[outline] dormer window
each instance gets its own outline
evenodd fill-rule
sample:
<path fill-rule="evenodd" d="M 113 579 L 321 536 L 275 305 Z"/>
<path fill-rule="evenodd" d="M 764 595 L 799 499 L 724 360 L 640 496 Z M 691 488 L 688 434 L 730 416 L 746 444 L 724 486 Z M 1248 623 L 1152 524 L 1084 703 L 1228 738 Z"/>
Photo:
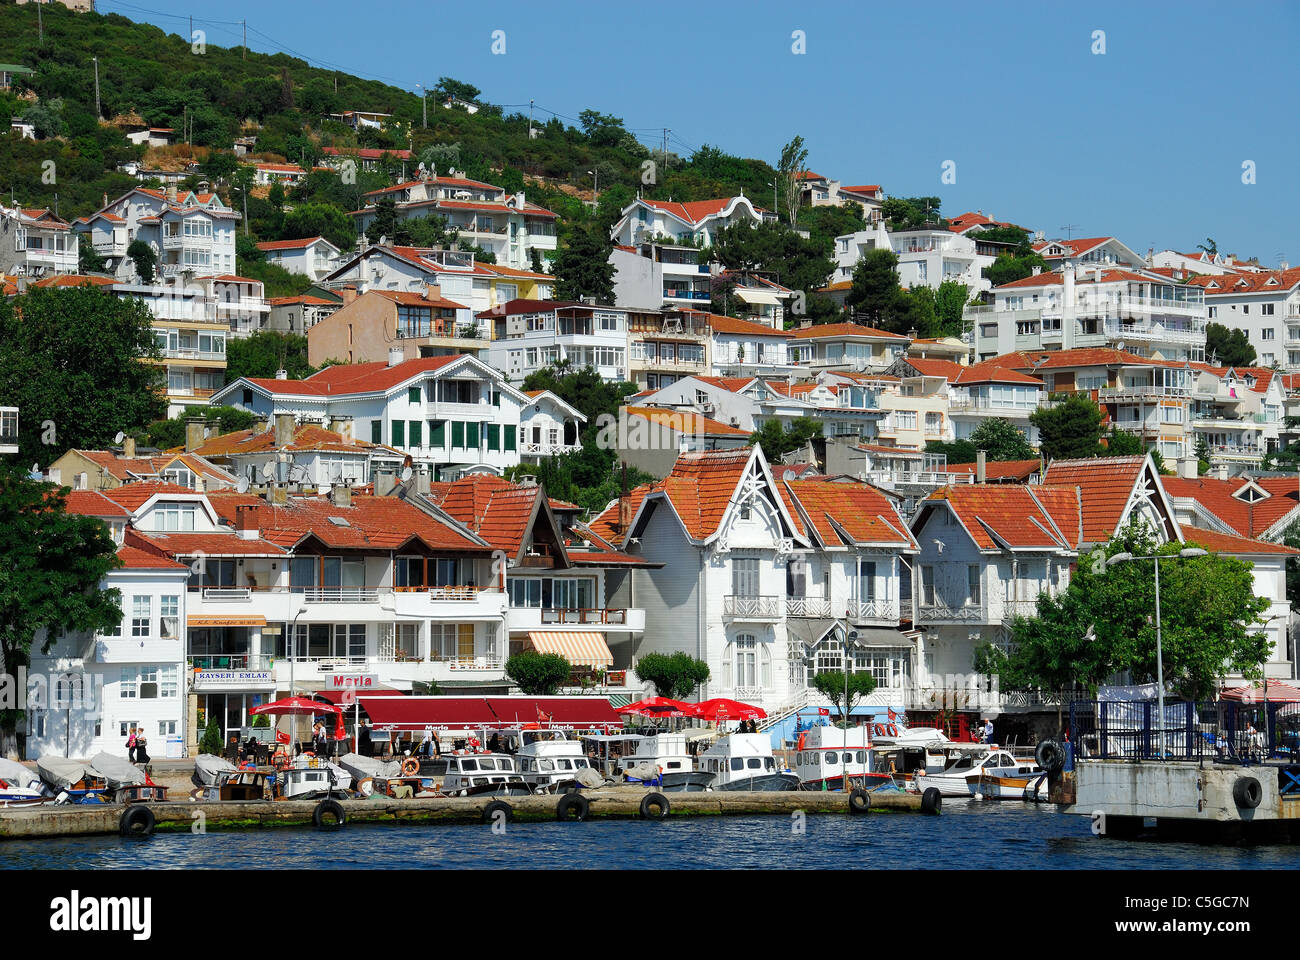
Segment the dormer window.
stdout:
<path fill-rule="evenodd" d="M 195 521 L 198 505 L 192 502 L 160 502 L 154 509 L 155 520 L 154 529 L 161 531 L 195 531 Z"/>

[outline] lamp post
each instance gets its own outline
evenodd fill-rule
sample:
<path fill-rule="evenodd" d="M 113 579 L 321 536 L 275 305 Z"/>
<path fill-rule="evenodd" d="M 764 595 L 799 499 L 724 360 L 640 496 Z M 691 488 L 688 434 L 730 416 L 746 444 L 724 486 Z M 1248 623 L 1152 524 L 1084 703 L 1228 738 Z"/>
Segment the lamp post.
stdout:
<path fill-rule="evenodd" d="M 593 176 L 593 205 L 595 205 L 598 200 L 598 168 L 595 170 L 589 170 L 588 173 Z"/>
<path fill-rule="evenodd" d="M 291 628 L 287 637 L 291 676 L 289 695 L 291 699 L 295 694 L 296 629 L 297 618 L 307 611 L 304 605 L 296 611 L 291 622 Z M 296 715 L 291 715 L 291 734 L 292 742 L 296 744 Z M 292 757 L 292 751 L 289 756 Z"/>
<path fill-rule="evenodd" d="M 1164 743 L 1165 708 L 1162 651 L 1159 575 L 1159 555 L 1136 556 L 1129 552 L 1120 552 L 1109 557 L 1106 562 L 1107 567 L 1123 562 L 1138 560 L 1152 560 L 1154 564 L 1157 676 L 1158 712 L 1161 734 L 1161 757 L 1165 754 Z M 1195 547 L 1181 549 L 1177 558 L 1191 558 L 1205 556 L 1208 551 Z"/>

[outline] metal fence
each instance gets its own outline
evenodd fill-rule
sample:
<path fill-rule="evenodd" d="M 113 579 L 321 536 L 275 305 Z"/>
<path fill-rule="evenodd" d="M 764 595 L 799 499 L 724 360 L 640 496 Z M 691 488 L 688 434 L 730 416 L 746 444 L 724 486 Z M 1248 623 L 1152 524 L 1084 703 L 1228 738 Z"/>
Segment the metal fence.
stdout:
<path fill-rule="evenodd" d="M 1072 701 L 1069 710 L 1069 737 L 1078 759 L 1189 760 L 1217 760 L 1227 762 L 1259 762 L 1269 759 L 1300 760 L 1300 703 L 1166 702 L 1162 720 L 1156 701 L 1113 702 L 1109 701 Z"/>

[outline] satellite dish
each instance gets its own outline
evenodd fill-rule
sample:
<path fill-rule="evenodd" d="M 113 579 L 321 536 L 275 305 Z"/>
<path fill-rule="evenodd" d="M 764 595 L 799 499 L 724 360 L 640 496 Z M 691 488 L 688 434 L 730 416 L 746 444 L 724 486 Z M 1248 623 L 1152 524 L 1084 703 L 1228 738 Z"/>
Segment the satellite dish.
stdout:
<path fill-rule="evenodd" d="M 413 473 L 411 466 L 407 466 L 402 469 L 401 478 L 403 483 L 409 482 Z"/>
<path fill-rule="evenodd" d="M 275 464 L 271 461 L 267 461 L 262 468 L 262 476 L 269 481 L 274 479 L 275 475 Z"/>
<path fill-rule="evenodd" d="M 247 493 L 249 486 L 249 481 L 247 477 L 241 477 L 238 482 L 237 487 L 237 491 L 241 494 Z"/>
<path fill-rule="evenodd" d="M 123 431 L 118 431 L 114 439 L 114 443 L 118 445 L 122 444 L 123 440 L 125 439 L 125 435 Z"/>

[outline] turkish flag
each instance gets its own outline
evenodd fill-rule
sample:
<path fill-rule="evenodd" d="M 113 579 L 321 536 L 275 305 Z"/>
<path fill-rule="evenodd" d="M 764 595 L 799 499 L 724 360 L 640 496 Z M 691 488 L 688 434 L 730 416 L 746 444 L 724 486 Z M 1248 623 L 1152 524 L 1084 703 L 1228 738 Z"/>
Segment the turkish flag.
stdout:
<path fill-rule="evenodd" d="M 818 707 L 819 715 L 824 716 L 829 716 L 830 712 L 829 708 L 822 708 Z"/>
<path fill-rule="evenodd" d="M 280 744 L 289 744 L 291 741 L 289 734 L 281 731 L 276 731 L 276 742 Z"/>

